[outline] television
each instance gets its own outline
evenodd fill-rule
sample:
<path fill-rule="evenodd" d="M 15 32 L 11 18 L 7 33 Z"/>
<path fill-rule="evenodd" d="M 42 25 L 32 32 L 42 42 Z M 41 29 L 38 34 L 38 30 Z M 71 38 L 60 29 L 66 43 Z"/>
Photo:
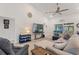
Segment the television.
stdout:
<path fill-rule="evenodd" d="M 54 36 L 59 37 L 60 34 L 63 33 L 63 25 L 61 24 L 55 24 Z"/>
<path fill-rule="evenodd" d="M 32 30 L 34 34 L 35 33 L 43 33 L 43 24 L 38 24 L 34 23 L 33 26 Z"/>

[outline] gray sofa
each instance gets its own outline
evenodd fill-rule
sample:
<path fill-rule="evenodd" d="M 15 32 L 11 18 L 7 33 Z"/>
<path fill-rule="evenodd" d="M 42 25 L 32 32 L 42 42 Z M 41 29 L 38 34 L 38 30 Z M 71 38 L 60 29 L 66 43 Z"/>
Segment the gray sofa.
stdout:
<path fill-rule="evenodd" d="M 28 49 L 29 45 L 26 45 L 22 47 L 16 47 L 12 44 L 10 42 L 8 39 L 2 38 L 0 36 L 0 55 L 28 55 Z"/>

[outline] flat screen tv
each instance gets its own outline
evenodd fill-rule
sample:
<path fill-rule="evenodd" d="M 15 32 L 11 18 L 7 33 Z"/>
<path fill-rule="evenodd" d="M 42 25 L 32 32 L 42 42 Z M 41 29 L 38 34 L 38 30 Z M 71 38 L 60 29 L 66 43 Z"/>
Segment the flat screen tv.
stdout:
<path fill-rule="evenodd" d="M 43 24 L 38 24 L 34 23 L 33 26 L 32 30 L 34 34 L 35 33 L 43 33 Z"/>

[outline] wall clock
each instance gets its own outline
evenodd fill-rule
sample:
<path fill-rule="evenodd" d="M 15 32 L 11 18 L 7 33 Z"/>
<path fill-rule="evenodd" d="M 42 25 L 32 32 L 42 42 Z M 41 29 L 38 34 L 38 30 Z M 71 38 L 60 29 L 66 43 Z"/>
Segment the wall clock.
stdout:
<path fill-rule="evenodd" d="M 32 13 L 30 12 L 26 15 L 30 18 L 32 17 Z"/>

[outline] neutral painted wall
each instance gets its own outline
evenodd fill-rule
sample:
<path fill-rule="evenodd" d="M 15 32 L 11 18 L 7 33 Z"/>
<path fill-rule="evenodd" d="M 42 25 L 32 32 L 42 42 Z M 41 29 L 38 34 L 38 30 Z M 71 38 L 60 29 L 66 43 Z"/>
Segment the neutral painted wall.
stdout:
<path fill-rule="evenodd" d="M 12 42 L 14 42 L 15 36 L 15 20 L 10 18 L 5 17 L 1 17 L 0 15 L 0 37 L 6 38 L 10 40 Z M 9 19 L 10 23 L 9 24 L 9 28 L 8 29 L 4 29 L 4 19 Z"/>
<path fill-rule="evenodd" d="M 29 27 L 31 30 L 31 35 L 32 33 L 32 24 L 35 23 L 40 23 L 45 25 L 44 28 L 45 33 L 46 37 L 51 38 L 54 27 L 53 26 L 55 22 L 56 24 L 56 20 L 53 20 L 53 18 L 51 19 L 49 19 L 45 16 L 39 11 L 29 4 L 0 4 L 0 16 L 12 18 L 14 20 L 15 20 L 15 25 L 16 26 L 11 26 L 12 28 L 15 27 L 15 31 L 13 28 L 12 34 L 13 32 L 14 34 L 15 35 L 7 33 L 7 34 L 8 39 L 10 37 L 12 40 L 14 38 L 15 43 L 18 42 L 18 35 L 19 35 L 21 31 L 24 31 L 22 30 L 26 27 Z M 32 13 L 32 18 L 28 18 L 27 13 L 30 12 Z M 11 37 L 10 35 L 14 36 L 15 37 Z M 6 35 L 4 35 L 5 38 L 6 36 Z M 10 31 L 9 29 L 8 31 Z M 3 32 L 2 30 L 1 32 Z M 5 34 L 4 32 L 3 34 Z M 3 35 L 1 36 L 3 37 Z M 33 36 L 32 37 L 33 39 Z M 14 21 L 13 21 L 13 22 L 14 22 Z"/>
<path fill-rule="evenodd" d="M 62 23 L 74 23 L 74 30 L 75 28 L 74 33 L 76 33 L 76 31 L 79 31 L 79 28 L 75 25 L 77 25 L 78 22 L 79 24 L 79 14 L 73 14 L 71 15 L 70 15 L 63 17 L 63 19 Z"/>

